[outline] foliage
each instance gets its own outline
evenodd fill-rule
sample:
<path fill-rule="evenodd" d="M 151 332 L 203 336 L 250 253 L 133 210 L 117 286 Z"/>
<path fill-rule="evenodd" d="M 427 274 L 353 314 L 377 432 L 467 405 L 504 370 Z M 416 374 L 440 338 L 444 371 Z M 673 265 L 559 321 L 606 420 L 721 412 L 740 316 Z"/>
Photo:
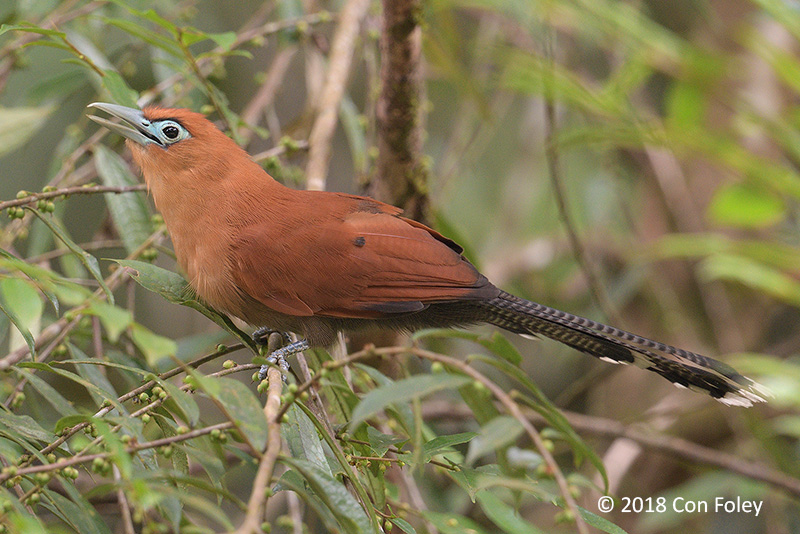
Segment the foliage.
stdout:
<path fill-rule="evenodd" d="M 565 219 L 603 282 L 628 327 L 677 344 L 705 346 L 769 387 L 775 396 L 768 408 L 723 411 L 706 398 L 666 390 L 656 378 L 632 369 L 598 380 L 608 368 L 553 345 L 534 346 L 490 330 L 418 332 L 395 347 L 352 346 L 347 357 L 316 350 L 305 353 L 308 370 L 289 377 L 276 413 L 252 377 L 265 359 L 241 326 L 197 301 L 170 258 L 166 234 L 117 138 L 87 122 L 83 108 L 91 101 L 179 106 L 206 112 L 277 179 L 302 187 L 303 163 L 341 3 L 261 2 L 182 2 L 41 0 L 0 5 L 0 163 L 5 173 L 0 208 L 10 217 L 0 236 L 0 327 L 2 347 L 0 394 L 0 532 L 243 532 L 254 503 L 266 502 L 264 532 L 554 532 L 589 527 L 603 532 L 764 531 L 797 522 L 800 380 L 796 352 L 800 298 L 797 203 L 800 192 L 798 117 L 800 12 L 783 0 L 753 0 L 746 18 L 725 21 L 711 4 L 678 2 L 666 16 L 655 2 L 629 3 L 607 0 L 438 0 L 424 3 L 423 23 L 431 181 L 428 188 L 439 229 L 462 242 L 470 257 L 494 282 L 520 294 L 588 315 L 601 314 L 587 300 L 586 274 L 560 233 Z M 340 122 L 329 188 L 355 190 L 369 176 L 376 154 L 375 94 L 379 83 L 378 2 L 362 24 L 354 71 L 338 111 Z M 708 501 L 727 496 L 763 501 L 771 516 L 666 513 L 628 514 L 598 512 L 597 499 L 608 491 L 614 496 Z M 637 442 L 714 470 L 687 469 L 646 450 L 621 459 L 611 419 L 641 424 L 654 439 Z M 564 183 L 572 220 L 558 216 L 547 168 Z M 267 459 L 277 463 L 261 487 L 258 476 Z M 547 106 L 554 106 L 559 124 L 548 123 Z M 270 448 L 278 428 L 284 448 Z M 586 442 L 594 434 L 616 440 Z M 706 444 L 700 453 L 685 439 Z"/>

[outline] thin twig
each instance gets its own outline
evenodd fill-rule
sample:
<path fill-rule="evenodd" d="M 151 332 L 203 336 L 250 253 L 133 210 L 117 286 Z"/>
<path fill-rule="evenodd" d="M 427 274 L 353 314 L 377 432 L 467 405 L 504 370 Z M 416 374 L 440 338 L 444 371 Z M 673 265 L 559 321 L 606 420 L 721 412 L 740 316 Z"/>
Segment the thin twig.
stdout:
<path fill-rule="evenodd" d="M 58 336 L 62 336 L 77 325 L 79 317 L 77 317 L 70 322 L 65 317 L 61 317 L 42 331 L 37 338 L 34 346 L 37 350 L 51 342 L 52 339 Z M 0 359 L 0 371 L 4 371 L 24 359 L 30 352 L 29 346 L 25 345 Z M 128 255 L 126 259 L 133 259 L 139 256 L 145 250 L 164 237 L 164 229 L 159 229 L 148 237 L 135 251 Z M 105 281 L 108 288 L 113 291 L 122 279 L 125 269 L 116 269 Z M 90 299 L 83 304 L 71 310 L 74 314 L 78 314 L 87 307 Z M 94 293 L 93 298 L 105 299 L 105 294 L 101 288 Z"/>
<path fill-rule="evenodd" d="M 119 485 L 116 491 L 117 495 L 117 499 L 120 509 L 120 516 L 122 517 L 124 532 L 126 534 L 135 534 L 135 529 L 132 518 L 130 506 L 123 486 L 120 472 L 118 467 L 114 464 L 113 469 L 114 480 Z"/>
<path fill-rule="evenodd" d="M 253 484 L 245 518 L 242 524 L 236 532 L 240 534 L 258 534 L 262 532 L 261 526 L 267 495 L 267 488 L 272 477 L 276 461 L 282 446 L 280 427 L 280 400 L 283 383 L 283 379 L 280 369 L 276 366 L 271 366 L 268 371 L 267 378 L 269 385 L 267 399 L 264 408 L 264 414 L 267 421 L 268 431 L 266 449 L 261 457 L 258 469 Z M 277 347 L 281 340 L 281 334 L 273 333 L 269 340 L 268 348 Z"/>
<path fill-rule="evenodd" d="M 566 192 L 562 182 L 560 162 L 560 151 L 556 140 L 557 130 L 557 117 L 555 99 L 552 88 L 552 84 L 548 82 L 544 86 L 545 96 L 544 100 L 546 133 L 544 150 L 550 179 L 559 213 L 567 233 L 574 255 L 587 281 L 589 289 L 593 296 L 595 301 L 612 323 L 624 326 L 618 313 L 603 289 L 594 270 L 587 259 L 585 248 L 576 230 L 576 225 L 571 216 L 566 199 Z M 554 63 L 553 36 L 551 32 L 545 39 L 545 56 L 550 65 L 550 72 L 554 71 Z"/>
<path fill-rule="evenodd" d="M 326 78 L 318 106 L 318 114 L 311 130 L 309 138 L 310 149 L 306 174 L 306 187 L 310 190 L 324 190 L 330 155 L 332 138 L 336 127 L 339 108 L 346 86 L 354 53 L 355 43 L 362 19 L 365 17 L 370 4 L 369 0 L 348 0 L 340 13 L 339 23 L 332 41 L 329 64 Z"/>
<path fill-rule="evenodd" d="M 80 186 L 70 187 L 44 192 L 31 193 L 24 197 L 0 202 L 0 211 L 8 208 L 28 205 L 43 199 L 50 199 L 62 196 L 85 195 L 103 193 L 111 193 L 120 194 L 147 190 L 145 184 L 137 184 L 130 186 Z"/>
<path fill-rule="evenodd" d="M 412 347 L 407 351 L 422 358 L 438 362 L 458 370 L 484 385 L 504 407 L 522 426 L 544 460 L 556 482 L 562 495 L 567 509 L 573 514 L 579 534 L 589 534 L 588 527 L 580 513 L 579 508 L 571 492 L 565 477 L 552 454 L 545 445 L 541 436 L 525 415 L 517 402 L 497 384 L 464 361 L 415 347 Z"/>
<path fill-rule="evenodd" d="M 651 431 L 644 431 L 611 419 L 560 410 L 570 425 L 579 432 L 616 439 L 628 439 L 647 449 L 682 459 L 691 463 L 717 467 L 757 481 L 764 482 L 793 496 L 800 497 L 800 479 L 756 461 L 750 460 L 722 451 L 703 446 L 685 439 Z M 425 406 L 425 416 L 431 418 L 469 418 L 474 415 L 466 406 L 445 402 L 430 403 Z M 525 409 L 524 414 L 538 424 L 548 424 L 543 417 L 531 410 Z"/>
<path fill-rule="evenodd" d="M 271 106 L 285 78 L 294 57 L 297 53 L 297 47 L 293 46 L 281 50 L 277 53 L 266 74 L 265 79 L 252 99 L 241 113 L 241 119 L 246 124 L 257 125 L 265 109 Z M 245 145 L 253 138 L 254 128 L 240 130 L 239 137 Z"/>

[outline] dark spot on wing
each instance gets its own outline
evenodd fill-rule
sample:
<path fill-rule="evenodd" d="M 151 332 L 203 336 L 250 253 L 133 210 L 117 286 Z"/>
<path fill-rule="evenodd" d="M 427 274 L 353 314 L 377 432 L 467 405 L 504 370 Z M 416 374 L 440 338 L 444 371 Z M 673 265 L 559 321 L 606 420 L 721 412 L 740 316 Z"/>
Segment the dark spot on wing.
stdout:
<path fill-rule="evenodd" d="M 365 237 L 361 236 L 359 236 L 355 238 L 353 242 L 356 247 L 362 247 L 364 246 L 366 242 Z"/>
<path fill-rule="evenodd" d="M 358 203 L 356 211 L 376 214 L 384 212 L 383 211 L 380 204 L 373 200 L 369 198 L 361 198 Z"/>

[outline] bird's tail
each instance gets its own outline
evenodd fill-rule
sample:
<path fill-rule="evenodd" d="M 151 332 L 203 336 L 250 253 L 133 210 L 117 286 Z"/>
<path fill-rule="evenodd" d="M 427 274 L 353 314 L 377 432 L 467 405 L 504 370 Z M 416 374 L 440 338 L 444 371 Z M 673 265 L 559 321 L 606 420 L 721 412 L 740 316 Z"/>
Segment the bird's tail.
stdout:
<path fill-rule="evenodd" d="M 658 342 L 606 325 L 516 297 L 502 291 L 496 298 L 480 302 L 485 314 L 484 320 L 512 332 L 525 335 L 543 335 L 608 362 L 619 364 L 631 364 L 658 373 L 678 386 L 703 392 L 728 405 L 750 406 L 757 402 L 764 402 L 769 393 L 766 389 L 744 376 L 728 365 L 717 360 Z"/>

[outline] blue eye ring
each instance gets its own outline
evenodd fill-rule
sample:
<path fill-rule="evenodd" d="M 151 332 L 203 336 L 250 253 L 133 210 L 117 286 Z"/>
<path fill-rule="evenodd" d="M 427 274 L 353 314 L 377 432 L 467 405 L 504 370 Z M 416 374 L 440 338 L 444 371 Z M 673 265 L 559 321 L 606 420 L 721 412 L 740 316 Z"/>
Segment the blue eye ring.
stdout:
<path fill-rule="evenodd" d="M 171 119 L 165 119 L 158 121 L 154 121 L 153 126 L 154 133 L 161 143 L 164 146 L 176 143 L 191 136 L 186 128 L 176 121 Z"/>

